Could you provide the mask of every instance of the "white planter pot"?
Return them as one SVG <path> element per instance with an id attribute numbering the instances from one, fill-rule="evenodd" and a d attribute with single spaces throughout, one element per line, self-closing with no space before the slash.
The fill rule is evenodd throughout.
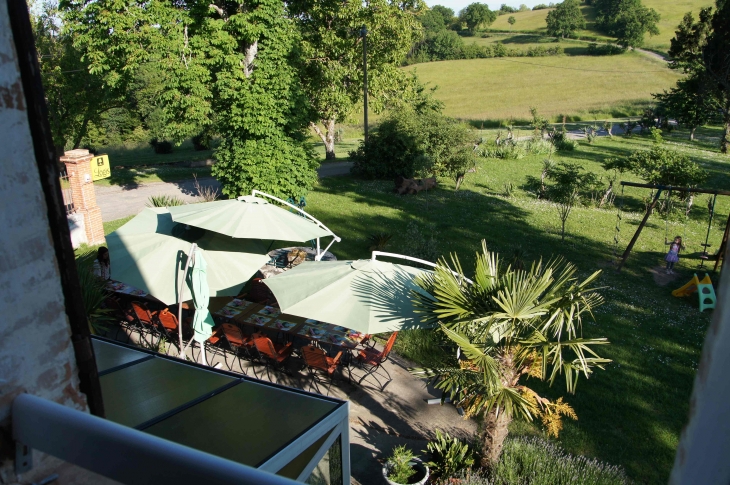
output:
<path id="1" fill-rule="evenodd" d="M 407 484 L 403 484 L 391 481 L 387 478 L 389 473 L 389 466 L 386 464 L 382 469 L 383 476 L 385 481 L 388 485 L 424 485 L 427 481 L 430 475 L 429 469 L 419 458 L 413 458 L 415 459 L 411 462 L 412 468 L 416 469 L 416 474 L 413 475 L 411 479 L 419 481 L 413 481 Z"/>

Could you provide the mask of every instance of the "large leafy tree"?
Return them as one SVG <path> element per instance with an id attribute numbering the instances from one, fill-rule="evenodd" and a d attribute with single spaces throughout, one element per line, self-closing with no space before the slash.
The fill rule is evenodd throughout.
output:
<path id="1" fill-rule="evenodd" d="M 459 16 L 459 20 L 464 23 L 469 31 L 473 33 L 481 27 L 485 27 L 493 23 L 497 17 L 497 13 L 489 9 L 488 5 L 480 3 L 472 3 L 460 11 Z"/>
<path id="2" fill-rule="evenodd" d="M 678 81 L 676 86 L 662 93 L 653 95 L 657 101 L 659 111 L 672 118 L 690 130 L 689 140 L 693 141 L 697 128 L 709 122 L 712 118 L 714 108 L 712 92 L 708 92 L 706 83 L 702 82 L 700 77 L 694 75 Z"/>
<path id="3" fill-rule="evenodd" d="M 593 4 L 597 10 L 596 23 L 597 27 L 604 32 L 617 38 L 617 42 L 624 47 L 640 47 L 643 43 L 645 34 L 658 35 L 659 31 L 657 25 L 660 19 L 659 14 L 653 9 L 644 6 L 640 0 L 594 0 Z"/>
<path id="4" fill-rule="evenodd" d="M 454 24 L 455 18 L 455 14 L 453 9 L 440 5 L 435 5 L 431 7 L 431 11 L 440 15 L 443 19 L 444 24 L 446 28 L 450 28 Z"/>
<path id="5" fill-rule="evenodd" d="M 129 0 L 63 0 L 68 29 L 76 34 L 75 45 L 82 49 L 89 73 L 101 75 L 106 85 L 129 92 L 129 88 L 139 77 L 143 66 L 156 65 L 155 83 L 159 86 L 151 94 L 162 136 L 178 142 L 191 135 L 207 130 L 219 133 L 223 139 L 215 154 L 217 161 L 212 173 L 222 182 L 224 194 L 237 196 L 256 188 L 286 197 L 304 195 L 316 178 L 316 163 L 306 144 L 305 135 L 311 112 L 298 78 L 299 61 L 297 46 L 299 38 L 292 19 L 287 17 L 282 0 L 204 1 L 170 2 L 163 0 L 136 2 Z"/>
<path id="6" fill-rule="evenodd" d="M 327 159 L 335 159 L 335 147 L 334 143 L 336 123 L 344 121 L 362 102 L 363 90 L 363 39 L 360 32 L 362 25 L 367 27 L 367 62 L 370 107 L 377 112 L 397 100 L 407 76 L 398 68 L 414 43 L 421 38 L 421 26 L 416 16 L 418 6 L 385 0 L 372 0 L 365 2 L 350 0 L 292 0 L 287 5 L 301 37 L 298 47 L 300 51 L 302 64 L 301 79 L 311 106 L 324 130 L 315 122 L 310 123 L 311 128 L 322 140 L 325 145 Z"/>
<path id="7" fill-rule="evenodd" d="M 65 28 L 63 14 L 55 2 L 46 2 L 41 5 L 35 4 L 30 10 L 32 24 L 49 114 L 49 118 L 54 144 L 59 155 L 67 147 L 78 148 L 87 134 L 90 125 L 99 122 L 102 115 L 111 109 L 122 106 L 124 102 L 124 90 L 117 89 L 118 85 L 107 82 L 99 72 L 90 73 L 84 60 L 85 51 L 75 43 L 75 34 L 72 30 Z M 84 96 L 79 93 L 94 93 L 94 96 Z"/>
<path id="8" fill-rule="evenodd" d="M 730 59 L 727 46 L 730 39 L 730 2 L 718 0 L 715 11 L 710 7 L 701 10 L 697 22 L 690 12 L 685 15 L 672 40 L 669 53 L 672 59 L 671 67 L 688 74 L 687 78 L 679 81 L 677 85 L 665 99 L 674 109 L 671 114 L 699 124 L 713 117 L 717 114 L 721 116 L 724 129 L 720 142 L 721 153 L 727 153 L 730 146 Z M 691 105 L 693 100 L 697 100 L 696 105 Z"/>
<path id="9" fill-rule="evenodd" d="M 576 30 L 585 28 L 585 20 L 580 9 L 580 4 L 579 0 L 566 0 L 561 3 L 553 10 L 549 12 L 546 19 L 547 25 L 547 31 L 549 35 L 556 37 L 560 37 L 564 38 L 575 33 Z"/>
<path id="10" fill-rule="evenodd" d="M 557 435 L 561 428 L 560 415 L 575 417 L 575 412 L 560 398 L 552 402 L 529 387 L 528 376 L 553 384 L 560 376 L 564 376 L 568 393 L 574 393 L 580 375 L 588 378 L 596 367 L 601 368 L 610 361 L 597 355 L 593 347 L 609 343 L 603 338 L 587 338 L 582 335 L 582 320 L 604 300 L 592 286 L 601 272 L 594 273 L 583 281 L 578 279 L 574 265 L 558 259 L 533 263 L 529 269 L 519 269 L 502 264 L 496 254 L 489 252 L 483 242 L 482 251 L 477 253 L 474 275 L 468 280 L 457 257 L 452 255 L 452 266 L 442 259 L 433 273 L 422 278 L 418 283 L 430 296 L 415 294 L 415 302 L 422 309 L 424 322 L 438 323 L 439 329 L 458 350 L 453 360 L 425 369 L 411 369 L 415 375 L 429 377 L 443 393 L 470 415 L 482 415 L 484 422 L 482 429 L 483 465 L 489 466 L 499 459 L 510 422 L 514 419 L 531 420 L 538 416 L 550 434 Z"/>

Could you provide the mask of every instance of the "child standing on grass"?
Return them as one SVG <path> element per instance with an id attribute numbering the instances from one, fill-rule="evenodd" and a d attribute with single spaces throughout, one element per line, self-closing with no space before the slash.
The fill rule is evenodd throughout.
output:
<path id="1" fill-rule="evenodd" d="M 674 265 L 679 259 L 678 253 L 680 252 L 683 247 L 682 242 L 682 238 L 677 235 L 671 243 L 665 240 L 665 244 L 669 245 L 669 251 L 665 257 L 666 265 L 666 270 L 667 274 L 673 274 L 673 269 Z"/>

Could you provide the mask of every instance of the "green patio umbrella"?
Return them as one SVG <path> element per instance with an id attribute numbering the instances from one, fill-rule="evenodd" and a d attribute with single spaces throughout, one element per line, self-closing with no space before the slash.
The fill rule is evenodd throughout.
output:
<path id="1" fill-rule="evenodd" d="M 169 211 L 174 221 L 237 238 L 248 238 L 270 240 L 301 242 L 328 236 L 335 235 L 317 220 L 303 217 L 270 203 L 266 199 L 252 195 L 232 199 L 170 207 Z"/>
<path id="2" fill-rule="evenodd" d="M 201 249 L 207 263 L 207 278 L 210 296 L 235 296 L 256 271 L 269 261 L 265 244 L 257 240 L 238 240 L 208 231 L 175 223 L 166 208 L 146 208 L 122 227 L 106 237 L 115 279 L 144 290 L 168 305 L 191 299 L 184 289 L 187 285 L 181 285 L 189 251 L 193 242 Z M 179 295 L 180 287 L 185 294 Z"/>
<path id="3" fill-rule="evenodd" d="M 210 294 L 207 279 L 207 264 L 200 249 L 196 248 L 194 252 L 192 267 L 190 284 L 195 310 L 192 326 L 194 331 L 194 339 L 201 343 L 208 339 L 212 334 L 212 329 L 215 323 L 208 309 Z"/>
<path id="4" fill-rule="evenodd" d="M 295 268 L 263 281 L 274 294 L 282 312 L 338 325 L 368 334 L 373 334 L 410 328 L 424 328 L 414 310 L 412 302 L 412 291 L 428 294 L 414 283 L 414 278 L 427 270 L 371 259 L 373 260 L 304 262 Z"/>

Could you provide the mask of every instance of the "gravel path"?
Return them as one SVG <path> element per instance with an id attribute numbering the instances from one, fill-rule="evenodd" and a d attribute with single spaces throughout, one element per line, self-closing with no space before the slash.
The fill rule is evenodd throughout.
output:
<path id="1" fill-rule="evenodd" d="M 103 221 L 111 221 L 139 213 L 146 205 L 150 196 L 165 195 L 178 197 L 188 202 L 196 200 L 196 191 L 194 187 L 194 180 L 182 180 L 184 181 L 137 184 L 130 184 L 123 186 L 96 186 L 96 193 L 97 204 L 101 209 Z M 339 176 L 348 174 L 353 162 L 335 162 L 324 164 L 317 170 L 320 178 Z M 220 188 L 219 182 L 213 178 L 199 178 L 200 186 L 211 186 L 215 188 Z"/>

